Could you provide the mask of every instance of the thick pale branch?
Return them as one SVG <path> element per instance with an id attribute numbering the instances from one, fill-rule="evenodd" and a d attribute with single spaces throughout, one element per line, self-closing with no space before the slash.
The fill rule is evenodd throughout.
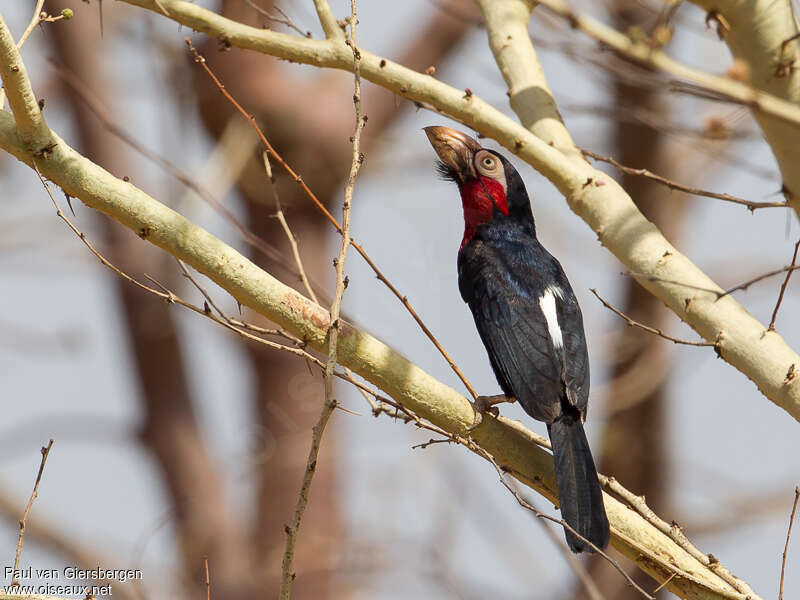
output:
<path id="1" fill-rule="evenodd" d="M 39 170 L 67 193 L 114 218 L 148 241 L 157 245 L 207 276 L 229 292 L 238 300 L 303 339 L 311 346 L 324 352 L 331 319 L 327 311 L 278 281 L 220 240 L 128 183 L 118 179 L 79 154 L 54 134 L 56 145 L 47 158 L 35 159 Z M 439 382 L 380 341 L 342 321 L 338 346 L 339 362 L 379 387 L 416 414 L 448 432 L 463 436 L 473 420 L 473 411 L 468 400 L 451 388 Z M 607 495 L 605 501 L 612 527 L 612 541 L 616 548 L 661 582 L 677 572 L 670 585 L 683 597 L 697 599 L 744 598 L 668 537 L 614 498 Z M 556 502 L 552 456 L 534 443 L 524 431 L 495 419 L 487 419 L 472 435 L 473 439 L 522 481 L 552 501 Z M 15 130 L 13 120 L 8 113 L 0 113 L 0 147 L 30 165 L 34 160 Z"/>
<path id="2" fill-rule="evenodd" d="M 690 0 L 695 4 L 709 11 L 709 15 L 726 24 L 720 30 L 733 56 L 747 64 L 751 82 L 755 87 L 792 104 L 800 111 L 800 37 L 800 26 L 793 13 L 792 2 L 788 0 Z M 788 123 L 769 114 L 753 111 L 755 116 L 777 160 L 789 198 L 795 198 L 795 209 L 800 202 L 800 146 L 800 122 Z"/>
<path id="3" fill-rule="evenodd" d="M 800 421 L 800 378 L 786 376 L 800 366 L 800 358 L 776 332 L 770 332 L 729 295 L 717 300 L 714 294 L 698 291 L 694 288 L 722 289 L 668 242 L 657 228 L 641 214 L 631 199 L 613 179 L 572 154 L 565 154 L 473 94 L 467 94 L 430 77 L 361 50 L 361 76 L 368 80 L 414 101 L 428 105 L 497 141 L 534 167 L 552 182 L 566 198 L 571 208 L 589 224 L 606 247 L 635 274 L 640 283 L 663 301 L 706 340 L 717 341 L 720 356 L 751 379 L 768 398 Z M 343 42 L 311 40 L 249 27 L 232 21 L 184 0 L 161 0 L 173 20 L 239 47 L 250 49 L 293 61 L 321 67 L 353 70 L 352 52 Z M 123 0 L 128 3 L 160 12 L 155 0 Z M 548 88 L 543 80 L 529 96 L 531 102 Z M 527 37 L 510 39 L 509 44 L 531 44 Z M 676 285 L 668 281 L 679 281 L 688 285 Z"/>

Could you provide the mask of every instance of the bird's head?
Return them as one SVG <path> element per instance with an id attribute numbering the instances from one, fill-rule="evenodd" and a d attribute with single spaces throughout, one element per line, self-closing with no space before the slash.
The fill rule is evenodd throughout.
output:
<path id="1" fill-rule="evenodd" d="M 477 231 L 477 226 L 499 219 L 514 219 L 534 231 L 533 219 L 529 199 L 523 182 L 515 168 L 504 157 L 492 150 L 483 148 L 477 140 L 462 132 L 443 126 L 431 126 L 423 128 L 439 159 L 437 169 L 443 178 L 454 182 L 458 185 L 464 211 L 465 229 L 462 247 L 471 240 Z"/>

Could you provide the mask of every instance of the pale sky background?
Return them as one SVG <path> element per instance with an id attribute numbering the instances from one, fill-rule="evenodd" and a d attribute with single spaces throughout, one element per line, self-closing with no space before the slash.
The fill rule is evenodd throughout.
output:
<path id="1" fill-rule="evenodd" d="M 157 530 L 167 503 L 151 459 L 133 439 L 140 416 L 111 278 L 57 217 L 33 171 L 4 155 L 0 160 L 0 448 L 0 484 L 27 499 L 39 461 L 39 448 L 51 436 L 56 440 L 31 518 L 53 522 L 76 539 L 107 552 L 124 568 L 141 561 L 154 600 L 169 597 L 169 557 L 175 554 L 168 525 Z M 363 582 L 358 598 L 441 598 L 443 589 L 430 572 L 429 540 L 436 535 L 445 564 L 477 598 L 488 588 L 508 598 L 551 599 L 566 591 L 561 580 L 573 581 L 564 562 L 536 523 L 499 483 L 492 467 L 463 449 L 442 445 L 416 451 L 410 447 L 431 436 L 385 418 L 373 419 L 357 392 L 342 386 L 343 403 L 364 416 L 337 413 L 331 422 L 342 440 L 341 483 L 352 554 L 342 558 L 343 582 L 365 559 L 378 566 L 378 575 Z M 797 422 L 758 393 L 754 385 L 706 348 L 675 347 L 667 427 L 673 448 L 671 510 L 660 515 L 685 525 L 690 539 L 747 581 L 763 598 L 775 598 L 793 488 L 800 480 Z M 452 186 L 435 178 L 432 152 L 420 128 L 449 121 L 427 111 L 406 110 L 383 150 L 371 153 L 356 187 L 353 234 L 409 300 L 482 394 L 499 391 L 468 311 L 457 293 L 455 260 L 462 229 L 458 196 Z M 252 385 L 238 345 L 225 330 L 177 308 L 199 415 L 210 446 L 245 511 L 249 489 L 241 467 L 254 440 L 245 403 Z M 676 245 L 725 288 L 788 263 L 800 227 L 783 209 L 756 211 L 704 198 L 691 198 L 685 235 Z M 595 389 L 605 380 L 609 336 L 621 323 L 588 292 L 592 287 L 615 303 L 624 267 L 597 242 L 595 234 L 571 211 L 555 189 L 529 167 L 512 158 L 528 184 L 541 241 L 560 259 L 583 306 Z M 153 57 L 137 52 L 149 27 L 178 47 L 188 32 L 145 11 L 107 1 L 103 11 L 126 15 L 132 35 L 105 39 L 118 65 L 116 83 L 124 100 L 125 128 L 146 145 L 168 155 L 190 173 L 197 173 L 214 147 L 193 116 L 184 131 L 163 118 L 163 69 L 151 77 Z M 354 253 L 347 263 L 351 282 L 343 305 L 363 326 L 441 380 L 461 391 L 460 383 L 408 315 Z M 407 38 L 405 32 L 432 7 L 428 0 L 397 2 L 363 0 L 359 5 L 359 44 L 392 59 Z M 449 62 L 437 66 L 437 77 L 459 88 L 466 87 L 510 113 L 483 30 L 475 30 Z M 741 168 L 714 169 L 715 176 L 688 181 L 755 200 L 770 199 L 781 183 L 767 145 L 758 140 L 731 145 L 727 150 L 775 175 L 761 178 Z M 540 54 L 557 102 L 603 104 L 609 93 L 592 66 L 576 64 L 551 50 Z M 723 73 L 731 61 L 726 47 L 702 27 L 704 14 L 686 5 L 679 13 L 686 26 L 670 50 L 689 63 Z M 736 509 L 736 500 L 782 494 L 783 505 L 765 515 L 742 513 L 736 526 L 714 535 L 693 536 L 691 527 Z M 579 146 L 609 154 L 604 118 L 562 111 Z M 761 323 L 768 323 L 781 280 L 778 276 L 736 296 Z M 776 326 L 791 347 L 800 348 L 800 281 L 791 283 Z M 159 198 L 183 195 L 157 168 L 134 156 L 139 185 Z M 46 44 L 37 30 L 22 54 L 35 83 L 47 78 Z M 700 128 L 708 115 L 729 115 L 735 108 L 681 100 L 680 119 Z M 0 0 L 0 9 L 16 37 L 25 29 L 33 1 Z M 229 226 L 198 203 L 190 209 L 207 229 L 240 249 L 242 245 Z M 785 598 L 800 597 L 800 538 L 790 549 Z M 64 567 L 63 560 L 29 541 L 23 552 L 22 565 Z M 47 104 L 48 123 L 69 142 L 76 139 L 67 115 L 56 102 Z M 17 533 L 14 525 L 0 525 L 0 565 L 12 565 Z M 593 396 L 587 430 L 595 441 L 604 423 L 603 398 Z M 288 12 L 305 28 L 318 32 L 310 1 Z M 543 434 L 545 429 L 515 406 L 502 406 L 502 412 Z M 75 201 L 78 226 L 93 235 L 93 213 Z M 16 329 L 46 341 L 32 348 L 22 347 Z M 674 318 L 669 331 L 695 340 L 696 335 Z M 533 33 L 546 36 L 551 21 L 534 18 Z M 693 142 L 675 138 L 670 149 L 683 153 Z M 336 15 L 347 15 L 349 2 L 332 1 Z M 97 4 L 75 1 L 75 11 L 97 11 Z M 292 70 L 316 77 L 314 68 L 292 65 Z M 73 346 L 54 343 L 65 335 L 76 340 Z M 330 255 L 339 243 L 330 236 Z"/>

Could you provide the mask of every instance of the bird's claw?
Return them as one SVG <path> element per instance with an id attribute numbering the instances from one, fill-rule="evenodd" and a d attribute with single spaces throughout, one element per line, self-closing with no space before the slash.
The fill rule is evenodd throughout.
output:
<path id="1" fill-rule="evenodd" d="M 501 394 L 493 396 L 478 396 L 473 403 L 474 413 L 474 417 L 473 424 L 467 428 L 467 433 L 471 432 L 479 426 L 483 420 L 483 414 L 488 412 L 495 417 L 499 415 L 499 410 L 496 405 L 503 402 L 510 402 L 514 401 Z"/>

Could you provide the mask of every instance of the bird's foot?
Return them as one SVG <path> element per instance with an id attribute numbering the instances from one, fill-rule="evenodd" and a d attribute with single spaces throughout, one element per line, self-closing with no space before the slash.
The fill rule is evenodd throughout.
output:
<path id="1" fill-rule="evenodd" d="M 508 397 L 502 394 L 490 396 L 478 396 L 473 403 L 474 413 L 474 417 L 473 424 L 466 431 L 471 432 L 482 423 L 484 413 L 489 412 L 495 416 L 499 415 L 499 411 L 495 405 L 507 402 L 512 403 L 517 400 L 512 397 Z"/>

